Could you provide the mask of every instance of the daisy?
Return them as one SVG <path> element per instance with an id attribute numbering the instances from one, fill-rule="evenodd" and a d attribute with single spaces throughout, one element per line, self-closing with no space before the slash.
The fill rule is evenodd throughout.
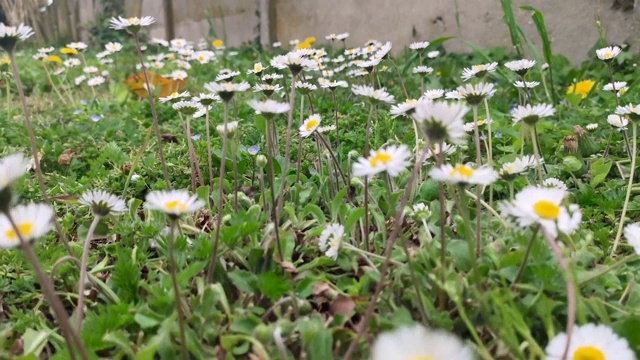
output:
<path id="1" fill-rule="evenodd" d="M 540 84 L 539 82 L 535 81 L 516 81 L 512 84 L 516 87 L 519 88 L 525 88 L 530 89 L 534 88 Z"/>
<path id="2" fill-rule="evenodd" d="M 566 191 L 556 188 L 552 188 L 528 186 L 516 195 L 513 201 L 500 203 L 500 210 L 505 218 L 511 218 L 518 227 L 525 228 L 535 225 L 539 225 L 548 233 L 555 238 L 559 231 L 565 234 L 569 235 L 579 227 L 581 220 L 581 213 L 578 205 L 574 204 L 567 206 L 563 205 L 563 201 L 568 194 Z"/>
<path id="3" fill-rule="evenodd" d="M 0 159 L 0 198 L 4 200 L 4 194 L 11 184 L 21 177 L 27 172 L 29 161 L 20 153 L 15 153 Z M 4 207 L 1 203 L 5 202 L 0 200 L 0 207 Z"/>
<path id="4" fill-rule="evenodd" d="M 99 69 L 97 67 L 93 66 L 89 66 L 84 68 L 83 67 L 83 72 L 87 74 L 95 73 L 99 71 Z"/>
<path id="5" fill-rule="evenodd" d="M 103 59 L 112 54 L 112 52 L 108 51 L 105 50 L 105 51 L 100 52 L 96 54 L 96 58 L 99 59 Z"/>
<path id="6" fill-rule="evenodd" d="M 208 106 L 214 104 L 212 103 L 217 103 L 222 102 L 222 100 L 218 95 L 209 93 L 208 94 L 202 93 L 201 92 L 198 96 L 193 98 L 192 100 L 198 102 L 204 106 Z M 187 95 L 188 97 L 188 92 L 185 92 Z"/>
<path id="7" fill-rule="evenodd" d="M 607 47 L 596 50 L 596 54 L 598 58 L 599 59 L 605 61 L 611 61 L 621 53 L 621 48 L 617 46 L 612 46 L 614 47 Z"/>
<path id="8" fill-rule="evenodd" d="M 410 44 L 409 47 L 412 50 L 423 50 L 429 46 L 431 44 L 427 41 L 423 41 L 421 42 L 415 42 Z"/>
<path id="9" fill-rule="evenodd" d="M 469 108 L 463 104 L 459 103 L 449 103 L 440 101 L 420 100 L 416 106 L 415 111 L 412 115 L 425 137 L 432 143 L 439 143 L 444 141 L 448 141 L 455 144 L 462 144 L 466 135 L 463 126 L 463 119 Z"/>
<path id="10" fill-rule="evenodd" d="M 172 104 L 173 109 L 183 114 L 188 115 L 192 115 L 203 108 L 203 105 L 199 102 L 191 100 L 192 101 L 186 101 L 182 100 L 184 101 L 179 101 Z"/>
<path id="11" fill-rule="evenodd" d="M 372 88 L 374 87 L 363 85 L 364 86 L 356 85 L 352 87 L 353 94 L 357 95 L 367 97 L 373 101 L 388 103 L 394 103 L 395 101 L 394 97 L 387 92 L 385 88 L 377 89 Z"/>
<path id="12" fill-rule="evenodd" d="M 190 95 L 188 91 L 186 91 L 182 93 L 176 92 L 171 93 L 169 96 L 165 97 L 161 97 L 159 100 L 160 103 L 171 102 L 173 102 L 173 100 L 177 100 L 183 98 L 189 97 Z"/>
<path id="13" fill-rule="evenodd" d="M 318 64 L 314 61 L 307 58 L 307 55 L 309 55 L 308 49 L 301 49 L 292 51 L 284 55 L 279 55 L 274 57 L 270 62 L 271 66 L 276 68 L 281 69 L 289 68 L 293 76 L 296 76 L 300 71 L 305 70 L 307 71 L 312 70 L 318 70 Z"/>
<path id="14" fill-rule="evenodd" d="M 392 48 L 392 43 L 388 41 L 380 47 L 376 52 L 374 56 L 376 58 L 380 59 L 384 59 L 388 54 Z"/>
<path id="15" fill-rule="evenodd" d="M 254 64 L 253 68 L 248 70 L 247 73 L 248 75 L 253 74 L 259 76 L 267 67 L 263 67 L 262 63 L 260 62 Z"/>
<path id="16" fill-rule="evenodd" d="M 115 53 L 121 51 L 122 49 L 123 48 L 121 43 L 117 42 L 110 42 L 105 45 L 106 50 L 111 53 Z"/>
<path id="17" fill-rule="evenodd" d="M 397 105 L 393 105 L 391 108 L 390 113 L 393 119 L 400 116 L 410 116 L 415 110 L 416 104 L 417 106 L 418 101 L 414 99 L 408 99 L 403 102 Z"/>
<path id="18" fill-rule="evenodd" d="M 427 57 L 431 59 L 438 57 L 440 54 L 440 52 L 436 50 L 432 51 L 430 51 L 427 53 Z"/>
<path id="19" fill-rule="evenodd" d="M 174 70 L 174 71 L 170 73 L 167 77 L 173 80 L 184 80 L 188 78 L 188 75 L 186 71 L 182 70 Z"/>
<path id="20" fill-rule="evenodd" d="M 586 126 L 586 129 L 589 131 L 593 131 L 597 129 L 598 128 L 598 124 L 596 123 L 591 123 Z"/>
<path id="21" fill-rule="evenodd" d="M 49 205 L 32 203 L 25 205 L 20 205 L 10 209 L 9 213 L 15 224 L 18 231 L 16 232 L 9 219 L 5 214 L 0 215 L 0 247 L 5 248 L 12 248 L 20 245 L 20 238 L 27 242 L 34 240 L 44 235 L 51 230 L 52 226 L 51 221 L 54 215 L 54 211 Z"/>
<path id="22" fill-rule="evenodd" d="M 101 76 L 97 76 L 92 78 L 91 78 L 87 81 L 87 85 L 91 87 L 99 86 L 105 82 L 105 78 Z"/>
<path id="23" fill-rule="evenodd" d="M 271 96 L 274 92 L 279 92 L 283 89 L 280 85 L 262 84 L 258 84 L 253 87 L 255 93 L 256 92 L 263 92 L 267 97 Z"/>
<path id="24" fill-rule="evenodd" d="M 475 358 L 471 349 L 465 345 L 460 339 L 453 335 L 440 330 L 429 329 L 419 325 L 408 327 L 404 327 L 379 335 L 375 342 L 372 352 L 372 360 L 428 359 L 433 360 L 472 360 Z"/>
<path id="25" fill-rule="evenodd" d="M 68 48 L 71 48 L 80 51 L 86 50 L 88 46 L 86 43 L 82 42 L 73 42 L 67 45 Z"/>
<path id="26" fill-rule="evenodd" d="M 349 86 L 347 82 L 343 80 L 337 80 L 339 81 L 334 80 L 330 80 L 323 78 L 319 78 L 318 81 L 321 87 L 323 88 L 327 88 L 333 90 L 334 90 L 339 87 L 345 88 Z"/>
<path id="27" fill-rule="evenodd" d="M 629 120 L 625 117 L 615 114 L 609 114 L 607 118 L 607 122 L 612 126 L 620 129 L 623 130 L 627 128 Z"/>
<path id="28" fill-rule="evenodd" d="M 318 127 L 318 129 L 316 131 L 319 133 L 324 133 L 334 131 L 336 130 L 336 126 L 334 125 L 328 125 L 330 126 L 326 126 Z"/>
<path id="29" fill-rule="evenodd" d="M 175 219 L 184 214 L 195 212 L 204 206 L 204 202 L 200 200 L 194 195 L 190 196 L 185 190 L 173 190 L 171 191 L 154 191 L 149 193 L 146 197 L 145 208 L 152 210 L 158 210 L 163 212 L 170 217 Z"/>
<path id="30" fill-rule="evenodd" d="M 226 102 L 230 101 L 233 97 L 236 92 L 241 92 L 245 91 L 251 87 L 247 82 L 236 83 L 226 82 L 218 83 L 220 82 L 211 82 L 206 84 L 205 85 L 205 89 L 219 96 Z"/>
<path id="31" fill-rule="evenodd" d="M 440 98 L 444 96 L 444 90 L 442 89 L 433 89 L 429 90 L 426 90 L 422 95 L 419 100 L 426 100 L 424 99 L 431 100 L 435 100 Z"/>
<path id="32" fill-rule="evenodd" d="M 613 83 L 607 83 L 607 84 L 603 86 L 602 90 L 609 91 L 619 91 L 622 89 L 628 88 L 627 87 L 627 82 L 621 81 L 622 82 L 617 82 L 617 81 Z"/>
<path id="33" fill-rule="evenodd" d="M 381 172 L 385 171 L 392 177 L 396 176 L 410 164 L 408 160 L 412 155 L 407 146 L 403 145 L 398 146 L 392 145 L 372 152 L 368 158 L 359 158 L 357 163 L 354 164 L 353 169 L 353 176 L 371 176 Z"/>
<path id="34" fill-rule="evenodd" d="M 462 78 L 465 82 L 475 77 L 480 79 L 484 77 L 488 72 L 493 72 L 496 70 L 498 63 L 496 62 L 492 62 L 494 63 L 475 65 L 470 68 L 465 68 L 463 71 Z"/>
<path id="35" fill-rule="evenodd" d="M 289 111 L 290 107 L 288 103 L 282 103 L 268 99 L 270 100 L 262 101 L 252 100 L 248 101 L 248 105 L 254 109 L 257 114 L 262 114 L 267 116 L 271 116 L 271 115 L 284 113 Z"/>
<path id="36" fill-rule="evenodd" d="M 127 209 L 125 202 L 121 197 L 113 195 L 102 190 L 98 190 L 96 191 L 90 191 L 84 192 L 79 201 L 80 204 L 91 207 L 93 213 L 98 216 L 106 216 L 110 213 L 120 213 L 126 211 Z"/>
<path id="37" fill-rule="evenodd" d="M 275 73 L 271 74 L 266 74 L 262 76 L 261 80 L 269 84 L 273 83 L 274 80 L 277 80 L 283 78 L 283 75 Z"/>
<path id="38" fill-rule="evenodd" d="M 532 168 L 536 168 L 536 160 L 534 156 L 526 155 L 520 158 L 516 158 L 513 162 L 508 162 L 503 164 L 500 172 L 500 176 L 504 179 L 513 179 L 518 175 L 523 173 Z"/>
<path id="39" fill-rule="evenodd" d="M 47 54 L 54 51 L 56 49 L 53 47 L 48 47 L 46 48 L 40 48 L 38 49 L 38 53 L 42 53 Z"/>
<path id="40" fill-rule="evenodd" d="M 428 75 L 432 73 L 433 73 L 434 69 L 432 67 L 424 66 L 417 66 L 412 69 L 414 74 L 423 74 Z"/>
<path id="41" fill-rule="evenodd" d="M 318 245 L 321 251 L 325 252 L 325 255 L 335 260 L 337 259 L 338 253 L 344 234 L 344 229 L 343 225 L 339 224 L 329 224 L 322 232 L 319 239 Z"/>
<path id="42" fill-rule="evenodd" d="M 546 104 L 540 104 L 534 105 L 528 104 L 525 106 L 520 105 L 515 108 L 512 114 L 512 119 L 514 124 L 523 121 L 527 124 L 532 125 L 536 124 L 539 119 L 545 117 L 551 116 L 555 114 L 555 110 L 552 105 Z"/>
<path id="43" fill-rule="evenodd" d="M 504 64 L 507 68 L 521 76 L 524 76 L 528 71 L 530 69 L 536 64 L 536 60 L 521 59 L 523 60 L 518 60 L 507 62 Z"/>
<path id="44" fill-rule="evenodd" d="M 604 325 L 587 324 L 582 326 L 576 326 L 573 330 L 567 354 L 567 358 L 574 360 L 635 360 L 636 356 L 629 346 L 626 340 L 614 333 L 612 329 Z M 550 341 L 545 350 L 547 355 L 546 360 L 559 360 L 563 358 L 567 340 L 565 332 L 559 334 Z"/>
<path id="45" fill-rule="evenodd" d="M 326 41 L 327 40 L 335 41 L 337 39 L 337 35 L 336 33 L 332 33 L 326 36 L 325 37 Z"/>
<path id="46" fill-rule="evenodd" d="M 282 45 L 282 43 L 280 42 L 274 42 L 272 45 L 273 48 L 280 48 Z"/>
<path id="47" fill-rule="evenodd" d="M 456 151 L 456 146 L 450 145 L 445 142 L 441 143 L 438 143 L 431 147 L 427 150 L 427 154 L 425 160 L 431 159 L 430 158 L 440 154 L 445 155 L 450 155 Z"/>
<path id="48" fill-rule="evenodd" d="M 233 121 L 228 123 L 227 124 L 227 128 L 226 126 L 227 133 L 229 136 L 234 135 L 238 127 L 238 121 Z M 225 129 L 224 125 L 225 124 L 216 126 L 217 131 L 220 136 L 224 136 Z"/>
<path id="49" fill-rule="evenodd" d="M 34 33 L 32 28 L 23 24 L 17 26 L 8 26 L 3 23 L 0 23 L 0 46 L 8 52 L 14 51 L 13 50 L 18 41 L 23 41 L 31 37 Z"/>
<path id="50" fill-rule="evenodd" d="M 132 34 L 137 34 L 142 27 L 146 27 L 152 25 L 156 21 L 154 17 L 149 16 L 145 16 L 141 18 L 135 17 L 124 18 L 119 16 L 120 17 L 113 17 L 110 21 L 110 28 L 117 30 L 125 30 Z"/>
<path id="51" fill-rule="evenodd" d="M 167 47 L 169 46 L 169 42 L 166 40 L 154 37 L 150 40 L 149 44 L 158 45 L 165 47 Z"/>
<path id="52" fill-rule="evenodd" d="M 350 35 L 348 32 L 344 32 L 346 33 L 341 33 L 336 35 L 336 40 L 343 41 L 347 39 Z"/>
<path id="53" fill-rule="evenodd" d="M 431 212 L 429 208 L 426 204 L 422 203 L 417 203 L 419 204 L 414 204 L 412 207 L 413 214 L 412 214 L 414 218 L 419 219 L 427 219 L 431 216 Z"/>
<path id="54" fill-rule="evenodd" d="M 568 191 L 568 188 L 566 184 L 560 180 L 556 178 L 548 178 L 543 181 L 542 185 L 545 187 L 551 188 L 555 188 L 560 189 L 564 191 Z"/>
<path id="55" fill-rule="evenodd" d="M 301 137 L 305 138 L 313 134 L 318 128 L 321 122 L 321 118 L 319 114 L 314 114 L 312 115 L 306 119 L 300 128 L 300 133 Z"/>
<path id="56" fill-rule="evenodd" d="M 317 90 L 317 86 L 313 84 L 307 82 L 297 81 L 295 84 L 296 90 L 305 95 L 313 91 Z"/>
<path id="57" fill-rule="evenodd" d="M 356 62 L 354 62 L 356 66 L 370 73 L 373 69 L 376 66 L 381 62 L 381 58 L 371 58 L 367 60 L 360 60 Z"/>
<path id="58" fill-rule="evenodd" d="M 475 85 L 467 84 L 463 86 L 459 86 L 456 90 L 459 95 L 464 99 L 466 99 L 469 105 L 475 106 L 481 103 L 484 98 L 491 96 L 495 93 L 494 84 L 481 82 Z"/>
<path id="59" fill-rule="evenodd" d="M 622 116 L 628 116 L 631 121 L 635 121 L 640 119 L 640 105 L 636 105 L 628 104 L 629 105 L 622 106 L 618 106 L 616 109 L 615 114 Z"/>
<path id="60" fill-rule="evenodd" d="M 624 230 L 624 235 L 628 242 L 633 247 L 636 254 L 640 255 L 640 223 L 634 223 L 626 226 Z"/>
<path id="61" fill-rule="evenodd" d="M 170 45 L 171 47 L 179 49 L 184 47 L 188 45 L 188 43 L 186 39 L 182 38 L 175 38 L 177 39 L 173 39 L 170 41 Z"/>
<path id="62" fill-rule="evenodd" d="M 201 50 L 196 52 L 191 55 L 191 59 L 197 61 L 201 64 L 206 64 L 210 62 L 214 57 L 215 59 L 215 53 L 212 51 L 205 50 Z"/>
<path id="63" fill-rule="evenodd" d="M 494 170 L 489 167 L 485 166 L 475 169 L 469 165 L 458 164 L 454 166 L 446 164 L 438 168 L 434 168 L 429 171 L 429 175 L 436 181 L 441 181 L 446 183 L 464 185 L 471 184 L 488 185 L 494 182 L 498 178 L 498 174 Z"/>
<path id="64" fill-rule="evenodd" d="M 84 82 L 87 78 L 85 75 L 83 75 L 76 77 L 74 80 L 75 85 L 78 86 Z"/>

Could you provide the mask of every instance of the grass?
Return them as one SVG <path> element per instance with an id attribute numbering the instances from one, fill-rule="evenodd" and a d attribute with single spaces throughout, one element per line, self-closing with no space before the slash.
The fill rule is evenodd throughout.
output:
<path id="1" fill-rule="evenodd" d="M 101 65 L 94 55 L 102 48 L 94 43 L 84 56 L 89 64 L 109 71 L 107 83 L 92 89 L 72 83 L 83 67 L 70 68 L 49 82 L 41 61 L 31 59 L 36 50 L 21 46 L 16 57 L 24 83 L 48 192 L 75 257 L 80 257 L 93 215 L 76 201 L 85 190 L 103 189 L 126 199 L 129 212 L 101 219 L 90 251 L 85 315 L 80 336 L 92 358 L 133 359 L 175 359 L 184 347 L 196 359 L 323 359 L 342 358 L 353 343 L 353 358 L 368 358 L 376 335 L 414 322 L 445 330 L 462 338 L 482 359 L 541 359 L 550 340 L 565 329 L 568 314 L 565 275 L 576 282 L 576 324 L 598 323 L 610 326 L 640 355 L 640 287 L 635 283 L 640 264 L 632 247 L 624 240 L 613 257 L 609 256 L 623 205 L 630 167 L 622 132 L 614 131 L 609 156 L 602 156 L 611 128 L 605 120 L 615 109 L 615 95 L 600 89 L 610 80 L 606 64 L 594 58 L 574 68 L 562 56 L 552 55 L 545 36 L 542 14 L 528 7 L 544 41 L 543 56 L 551 69 L 543 70 L 539 62 L 527 77 L 528 82 L 547 75 L 552 96 L 562 95 L 555 114 L 536 123 L 547 177 L 556 177 L 569 186 L 568 202 L 578 204 L 583 214 L 578 230 L 557 240 L 571 271 L 565 273 L 541 233 L 510 228 L 501 214 L 476 209 L 473 197 L 450 186 L 443 187 L 444 201 L 439 202 L 439 185 L 427 175 L 434 163 L 429 159 L 409 192 L 411 166 L 390 181 L 381 175 L 368 178 L 368 241 L 363 240 L 365 220 L 363 178 L 349 177 L 349 187 L 328 170 L 333 157 L 310 137 L 302 139 L 302 151 L 298 153 L 297 119 L 320 113 L 324 125 L 333 124 L 334 102 L 330 90 L 311 91 L 302 116 L 299 111 L 300 92 L 296 93 L 289 160 L 284 157 L 287 113 L 275 118 L 278 137 L 274 189 L 286 183 L 278 220 L 282 260 L 275 249 L 275 234 L 270 212 L 262 207 L 272 203 L 267 172 L 246 149 L 257 144 L 266 156 L 265 121 L 246 104 L 249 99 L 263 99 L 263 94 L 247 92 L 237 94 L 229 116 L 239 118 L 238 151 L 227 150 L 222 200 L 217 193 L 223 140 L 212 132 L 213 189 L 205 183 L 194 192 L 206 204 L 203 210 L 182 219 L 173 251 L 177 267 L 177 282 L 184 306 L 186 344 L 182 344 L 167 257 L 168 234 L 165 215 L 142 208 L 148 192 L 166 189 L 154 135 L 138 161 L 134 161 L 153 125 L 148 99 L 138 99 L 123 83 L 126 74 L 136 73 L 135 44 L 124 36 L 115 64 Z M 0 359 L 70 358 L 63 338 L 26 257 L 17 249 L 0 251 Z M 501 65 L 515 57 L 502 48 L 478 49 L 472 54 L 449 54 L 437 42 L 426 51 L 441 50 L 439 57 L 423 61 L 435 71 L 424 79 L 425 89 L 455 89 L 464 67 L 495 60 L 501 71 L 489 73 L 483 81 L 496 82 L 497 93 L 489 99 L 494 168 L 534 150 L 509 113 L 523 97 L 511 84 L 517 77 Z M 393 144 L 415 145 L 414 129 L 408 118 L 391 118 L 389 105 L 372 106 L 349 89 L 336 89 L 341 146 L 331 149 L 345 174 L 364 153 L 365 124 L 371 115 L 371 150 Z M 169 178 L 173 189 L 191 189 L 191 171 L 187 140 L 177 114 L 168 104 L 156 104 Z M 196 95 L 224 68 L 241 71 L 235 81 L 246 80 L 255 85 L 257 78 L 245 71 L 286 51 L 263 52 L 241 48 L 216 51 L 217 60 L 203 65 L 193 61 L 185 89 Z M 56 293 L 75 322 L 79 270 L 72 260 L 61 261 L 68 253 L 52 233 L 32 244 L 37 255 L 54 282 Z M 4 63 L 1 90 L 8 100 L 0 112 L 0 140 L 4 145 L 3 153 L 28 152 L 29 143 L 10 70 Z M 405 99 L 398 72 L 410 97 L 420 97 L 421 78 L 411 72 L 420 60 L 414 53 L 396 55 L 397 73 L 388 62 L 381 63 L 376 81 L 400 102 Z M 631 89 L 619 98 L 622 104 L 637 104 L 635 55 L 625 51 L 611 62 L 615 81 L 627 81 Z M 345 230 L 344 243 L 335 260 L 320 252 L 317 241 L 327 224 L 341 223 Z M 191 119 L 194 148 L 204 179 L 209 179 L 204 119 Z M 510 197 L 510 183 L 500 179 L 480 194 L 484 202 L 495 207 Z M 34 174 L 29 174 L 14 185 L 21 202 L 43 200 Z M 224 205 L 219 248 L 212 282 L 206 282 L 220 201 Z M 446 160 L 451 163 L 475 162 L 476 148 L 471 137 Z M 468 250 L 467 238 L 475 238 L 475 218 L 480 216 L 482 249 L 477 260 Z M 595 80 L 595 87 L 584 97 L 561 90 L 582 79 Z M 423 202 L 431 211 L 422 219 L 407 213 L 399 227 L 403 199 L 408 207 Z M 539 184 L 534 170 L 512 181 L 516 193 L 530 184 Z M 638 219 L 640 200 L 634 187 L 628 207 L 629 224 Z M 283 90 L 271 97 L 287 103 L 292 75 L 284 70 Z M 535 104 L 550 101 L 543 86 L 532 89 L 528 101 Z M 239 204 L 235 211 L 232 154 L 237 156 Z M 216 104 L 210 115 L 212 126 L 223 124 L 223 104 Z M 347 78 L 344 71 L 333 78 L 347 80 L 351 86 L 367 83 L 367 77 Z M 369 306 L 373 309 L 359 341 L 353 342 Z M 573 128 L 593 123 L 600 126 L 583 134 Z M 144 56 L 169 51 L 150 44 Z M 304 76 L 315 85 L 320 74 L 308 71 Z M 295 161 L 301 156 L 303 165 L 297 182 Z M 577 152 L 571 151 L 569 136 L 581 144 Z M 166 60 L 162 75 L 178 68 Z M 514 281 L 527 253 L 528 261 L 518 281 Z M 286 177 L 280 175 L 287 159 L 290 163 Z M 327 133 L 328 143 L 335 144 L 335 133 Z M 441 233 L 446 239 L 446 251 L 441 251 Z M 511 37 L 520 38 L 513 22 Z M 69 104 L 62 104 L 54 85 Z M 483 163 L 488 145 L 482 141 Z M 479 135 L 488 135 L 484 124 Z M 336 41 L 336 55 L 343 47 Z"/>

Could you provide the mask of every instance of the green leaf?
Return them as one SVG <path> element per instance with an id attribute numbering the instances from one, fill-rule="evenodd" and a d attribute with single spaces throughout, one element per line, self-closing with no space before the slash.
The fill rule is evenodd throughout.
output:
<path id="1" fill-rule="evenodd" d="M 158 343 L 154 343 L 154 344 L 144 347 L 136 353 L 134 360 L 153 360 L 158 347 Z"/>
<path id="2" fill-rule="evenodd" d="M 583 165 L 583 164 L 579 159 L 574 156 L 567 156 L 563 158 L 562 167 L 565 171 L 573 173 L 577 172 L 582 169 Z"/>
<path id="3" fill-rule="evenodd" d="M 607 161 L 603 158 L 600 158 L 592 163 L 591 166 L 592 178 L 590 184 L 594 188 L 598 185 L 603 181 L 604 181 L 610 171 L 611 167 L 612 167 L 613 163 L 612 161 Z"/>
<path id="4" fill-rule="evenodd" d="M 137 211 L 140 206 L 142 205 L 143 201 L 139 199 L 135 198 L 131 198 L 129 202 L 129 214 L 132 220 L 134 220 L 138 219 Z"/>
<path id="5" fill-rule="evenodd" d="M 550 82 L 552 99 L 554 104 L 557 104 L 556 93 L 554 87 L 553 73 L 552 58 L 552 52 L 549 38 L 545 23 L 544 18 L 541 12 L 532 6 L 520 6 L 521 9 L 526 10 L 534 12 L 531 17 L 537 29 L 542 41 L 543 47 L 543 55 L 546 61 L 549 65 L 549 69 L 548 67 Z"/>
<path id="6" fill-rule="evenodd" d="M 130 357 L 134 357 L 135 355 L 130 343 L 126 336 L 120 331 L 115 332 L 109 332 L 103 336 L 103 341 L 110 344 L 114 345 L 118 349 L 124 352 Z"/>
<path id="7" fill-rule="evenodd" d="M 46 330 L 36 331 L 32 329 L 27 329 L 24 334 L 22 339 L 23 343 L 24 353 L 27 354 L 40 355 L 40 353 L 48 341 L 49 335 L 53 332 L 52 330 L 44 331 Z"/>
<path id="8" fill-rule="evenodd" d="M 338 217 L 338 213 L 340 208 L 343 203 L 343 199 L 345 196 L 348 189 L 349 188 L 345 187 L 341 190 L 340 190 L 331 203 L 331 218 L 334 222 Z"/>
<path id="9" fill-rule="evenodd" d="M 241 270 L 234 270 L 227 274 L 230 279 L 236 288 L 242 291 L 249 293 L 253 293 L 257 291 L 259 287 L 259 283 L 258 279 L 254 274 L 247 271 Z"/>
<path id="10" fill-rule="evenodd" d="M 273 272 L 268 272 L 259 276 L 260 282 L 260 291 L 266 296 L 272 300 L 276 300 L 280 298 L 287 293 L 290 289 L 290 285 L 286 278 L 281 275 L 277 274 Z"/>
<path id="11" fill-rule="evenodd" d="M 521 41 L 518 35 L 517 26 L 514 15 L 512 5 L 512 0 L 501 0 L 502 9 L 503 13 L 503 20 L 507 25 L 510 35 L 512 44 L 520 57 L 523 53 L 523 50 Z"/>
<path id="12" fill-rule="evenodd" d="M 347 233 L 348 234 L 351 229 L 357 221 L 365 215 L 365 211 L 364 207 L 358 207 L 358 208 L 350 210 L 346 220 L 345 219 L 344 225 L 345 233 Z"/>

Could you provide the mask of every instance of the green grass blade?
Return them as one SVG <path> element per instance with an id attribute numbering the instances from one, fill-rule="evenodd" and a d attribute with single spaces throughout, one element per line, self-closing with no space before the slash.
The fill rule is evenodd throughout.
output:
<path id="1" fill-rule="evenodd" d="M 543 55 L 546 61 L 549 65 L 548 71 L 549 71 L 550 82 L 552 99 L 554 104 L 558 103 L 557 102 L 557 96 L 554 87 L 552 59 L 552 52 L 547 30 L 545 23 L 544 18 L 541 12 L 534 7 L 526 5 L 528 6 L 520 6 L 521 9 L 534 12 L 531 17 L 537 29 L 542 41 L 543 47 Z"/>
<path id="2" fill-rule="evenodd" d="M 503 19 L 507 25 L 510 33 L 511 41 L 519 56 L 523 56 L 524 52 L 522 47 L 522 43 L 518 34 L 516 21 L 513 13 L 512 4 L 512 0 L 501 0 L 502 9 L 504 14 Z"/>

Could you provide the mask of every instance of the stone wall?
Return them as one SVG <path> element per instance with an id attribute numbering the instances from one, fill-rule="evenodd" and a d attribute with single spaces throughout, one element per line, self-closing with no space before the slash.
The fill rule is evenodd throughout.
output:
<path id="1" fill-rule="evenodd" d="M 274 35 L 272 41 L 281 41 L 286 44 L 290 39 L 312 36 L 324 41 L 324 36 L 333 32 L 350 32 L 349 46 L 358 46 L 369 39 L 388 40 L 393 42 L 396 48 L 418 40 L 429 40 L 445 36 L 457 36 L 444 45 L 450 51 L 468 51 L 467 41 L 479 47 L 511 46 L 508 30 L 503 21 L 500 0 L 348 0 L 267 0 L 271 2 L 272 14 L 269 26 Z M 514 0 L 514 10 L 517 22 L 534 44 L 539 45 L 539 38 L 529 12 L 519 9 L 519 5 L 532 5 L 539 9 L 544 15 L 554 52 L 565 55 L 575 63 L 585 59 L 598 38 L 594 17 L 598 13 L 605 29 L 607 39 L 613 43 L 627 42 L 633 46 L 638 44 L 637 30 L 640 26 L 636 11 L 612 8 L 614 1 L 627 2 L 631 0 Z M 234 46 L 257 39 L 260 33 L 259 4 L 266 0 L 174 0 L 175 35 L 196 41 L 203 37 L 210 38 L 207 14 L 214 19 L 216 37 L 226 38 L 228 46 Z M 162 0 L 143 0 L 142 14 L 157 17 L 158 23 L 152 31 L 153 36 L 164 37 Z M 127 10 L 131 12 L 134 0 L 125 0 Z M 88 4 L 94 0 L 79 0 Z"/>

